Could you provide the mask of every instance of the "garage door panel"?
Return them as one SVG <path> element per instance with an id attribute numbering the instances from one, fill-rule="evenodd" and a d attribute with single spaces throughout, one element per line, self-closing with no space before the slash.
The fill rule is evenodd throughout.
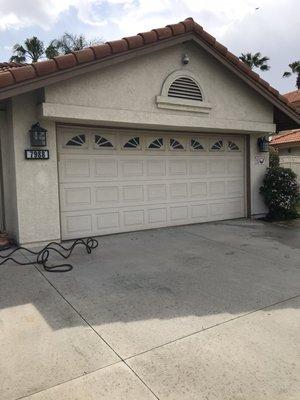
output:
<path id="1" fill-rule="evenodd" d="M 64 191 L 64 200 L 65 206 L 77 204 L 78 205 L 91 205 L 91 188 L 87 187 L 75 187 L 71 188 L 65 188 Z"/>
<path id="2" fill-rule="evenodd" d="M 120 215 L 119 211 L 114 211 L 116 212 L 108 212 L 104 213 L 96 214 L 96 232 L 104 232 L 107 230 L 115 229 L 119 229 L 121 228 L 120 221 Z"/>
<path id="3" fill-rule="evenodd" d="M 138 227 L 143 226 L 145 221 L 144 214 L 144 209 L 136 209 L 134 210 L 127 210 L 123 212 L 124 222 L 124 226 L 126 227 L 130 226 L 131 227 Z"/>
<path id="4" fill-rule="evenodd" d="M 244 187 L 244 180 L 240 179 L 236 180 L 228 181 L 227 184 L 227 196 L 230 197 L 235 196 L 239 196 L 239 197 L 244 195 L 245 188 Z"/>
<path id="5" fill-rule="evenodd" d="M 195 159 L 197 160 L 190 160 L 189 163 L 189 172 L 191 176 L 206 176 L 207 174 L 207 160 L 199 160 Z"/>
<path id="6" fill-rule="evenodd" d="M 124 177 L 138 177 L 143 176 L 143 161 L 141 160 L 122 160 L 120 163 L 121 175 Z"/>
<path id="7" fill-rule="evenodd" d="M 96 206 L 99 206 L 107 204 L 117 203 L 120 201 L 119 188 L 118 186 L 99 186 L 95 187 L 95 200 Z"/>
<path id="8" fill-rule="evenodd" d="M 117 160 L 94 160 L 95 168 L 95 177 L 104 178 L 118 177 L 118 164 Z"/>
<path id="9" fill-rule="evenodd" d="M 169 175 L 173 176 L 177 176 L 186 175 L 187 173 L 187 160 L 169 160 L 168 163 L 168 167 Z"/>
<path id="10" fill-rule="evenodd" d="M 237 175 L 239 176 L 243 174 L 244 167 L 244 163 L 243 159 L 238 158 L 240 159 L 232 159 L 228 160 L 227 169 L 228 173 L 231 175 Z"/>
<path id="11" fill-rule="evenodd" d="M 207 196 L 208 188 L 207 190 L 208 183 L 206 182 L 196 182 L 198 181 L 190 183 L 190 197 L 193 198 L 204 198 Z"/>
<path id="12" fill-rule="evenodd" d="M 172 200 L 177 199 L 187 199 L 188 197 L 188 187 L 187 183 L 182 183 L 182 182 L 180 183 L 171 183 L 169 186 L 170 199 Z"/>
<path id="13" fill-rule="evenodd" d="M 79 178 L 83 178 L 90 177 L 91 175 L 91 171 L 90 160 L 86 159 L 68 159 L 63 161 L 63 173 L 64 171 L 63 177 L 67 179 L 72 178 L 78 179 Z"/>
<path id="14" fill-rule="evenodd" d="M 168 220 L 168 209 L 166 208 L 153 208 L 148 210 L 148 220 L 149 224 L 161 223 L 166 224 L 167 224 Z"/>
<path id="15" fill-rule="evenodd" d="M 197 221 L 201 221 L 203 219 L 208 219 L 209 215 L 209 208 L 207 204 L 198 204 L 196 205 L 192 205 L 191 208 L 191 218 L 193 219 L 197 219 Z"/>
<path id="16" fill-rule="evenodd" d="M 206 144 L 205 148 L 198 152 L 189 145 L 191 136 L 187 136 L 183 141 L 185 149 L 176 151 L 170 148 L 170 135 L 161 134 L 164 143 L 163 147 L 149 150 L 145 146 L 150 140 L 147 134 L 139 135 L 140 139 L 137 148 L 123 149 L 125 138 L 111 134 L 114 148 L 101 150 L 95 143 L 92 133 L 86 133 L 87 140 L 84 149 L 66 149 L 65 145 L 61 145 L 59 157 L 60 196 L 62 237 L 68 239 L 92 235 L 98 235 L 159 227 L 243 217 L 245 208 L 244 138 L 235 138 L 239 150 L 233 151 L 228 147 L 232 137 L 222 137 L 223 146 L 221 150 L 210 150 L 211 143 L 216 143 L 218 137 L 206 135 L 196 138 Z"/>
<path id="17" fill-rule="evenodd" d="M 166 160 L 155 159 L 153 160 L 146 160 L 146 166 L 147 176 L 150 177 L 155 177 L 159 176 L 161 177 L 166 176 Z"/>
<path id="18" fill-rule="evenodd" d="M 75 236 L 79 233 L 81 235 L 88 235 L 92 234 L 93 230 L 92 221 L 92 216 L 88 214 L 80 214 L 78 215 L 68 215 L 65 220 L 65 224 L 64 228 L 66 236 Z"/>
<path id="19" fill-rule="evenodd" d="M 144 199 L 144 190 L 142 185 L 129 185 L 127 186 L 123 186 L 123 192 L 122 190 L 123 196 L 124 203 L 125 202 L 130 202 L 135 201 L 133 202 L 143 201 Z"/>
<path id="20" fill-rule="evenodd" d="M 216 157 L 211 157 L 211 159 L 209 161 L 209 174 L 213 176 L 217 176 L 215 175 L 221 176 L 225 174 L 226 174 L 227 166 L 227 160 L 225 159 L 219 159 Z"/>
<path id="21" fill-rule="evenodd" d="M 147 185 L 147 197 L 149 201 L 163 201 L 167 199 L 167 185 L 165 184 L 149 184 L 151 185 Z"/>

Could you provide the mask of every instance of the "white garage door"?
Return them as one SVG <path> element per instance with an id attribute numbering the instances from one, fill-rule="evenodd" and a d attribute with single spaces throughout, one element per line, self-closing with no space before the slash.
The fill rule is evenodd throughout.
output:
<path id="1" fill-rule="evenodd" d="M 114 132 L 107 130 L 68 128 L 60 128 L 58 132 L 60 195 L 62 238 L 66 239 L 176 225 L 244 217 L 245 213 L 245 146 L 243 136 L 229 136 L 202 134 L 195 135 L 187 134 L 143 133 L 136 131 L 122 131 Z"/>

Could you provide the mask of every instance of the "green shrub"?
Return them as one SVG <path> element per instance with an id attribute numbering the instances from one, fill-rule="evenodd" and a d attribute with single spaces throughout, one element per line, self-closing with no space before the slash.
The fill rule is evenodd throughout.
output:
<path id="1" fill-rule="evenodd" d="M 270 168 L 274 167 L 278 167 L 280 162 L 279 155 L 277 150 L 270 146 L 269 155 L 269 162 Z"/>
<path id="2" fill-rule="evenodd" d="M 290 169 L 281 167 L 276 163 L 276 159 L 274 156 L 270 166 L 267 170 L 263 183 L 263 185 L 260 189 L 260 193 L 263 195 L 265 202 L 269 209 L 268 217 L 271 219 L 288 219 L 297 217 L 297 204 L 299 200 L 298 185 L 297 186 L 296 174 Z"/>

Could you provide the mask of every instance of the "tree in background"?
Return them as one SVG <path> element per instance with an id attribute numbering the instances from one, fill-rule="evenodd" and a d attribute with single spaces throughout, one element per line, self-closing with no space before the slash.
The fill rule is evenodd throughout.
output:
<path id="1" fill-rule="evenodd" d="M 36 62 L 42 58 L 47 57 L 48 59 L 52 58 L 61 54 L 67 54 L 73 51 L 77 51 L 89 46 L 102 43 L 101 39 L 95 39 L 90 41 L 82 34 L 78 35 L 66 32 L 60 39 L 55 39 L 50 42 L 46 49 L 43 42 L 36 37 L 28 38 L 25 40 L 24 45 L 18 43 L 13 46 L 13 54 L 10 59 L 11 63 L 12 62 L 24 63 L 29 61 L 32 62 Z"/>
<path id="2" fill-rule="evenodd" d="M 56 39 L 52 40 L 46 50 L 46 54 L 47 58 L 51 58 L 57 55 L 62 54 L 67 54 L 73 52 L 71 51 L 76 51 L 81 50 L 89 46 L 102 43 L 101 39 L 95 39 L 90 41 L 82 34 L 78 35 L 66 32 L 60 39 Z"/>
<path id="3" fill-rule="evenodd" d="M 266 71 L 270 69 L 270 67 L 267 62 L 269 61 L 269 57 L 264 56 L 262 57 L 260 52 L 258 52 L 254 54 L 250 53 L 242 53 L 239 59 L 249 66 L 251 69 L 256 68 L 260 69 L 262 71 Z"/>
<path id="4" fill-rule="evenodd" d="M 296 79 L 296 85 L 297 89 L 300 89 L 300 61 L 296 61 L 288 65 L 290 66 L 291 72 L 289 71 L 284 72 L 283 77 L 289 77 L 293 74 L 296 74 L 297 78 Z"/>
<path id="5" fill-rule="evenodd" d="M 20 63 L 25 62 L 29 59 L 32 62 L 36 62 L 43 56 L 44 52 L 44 46 L 43 42 L 39 40 L 36 36 L 35 36 L 31 38 L 27 38 L 24 43 L 24 45 L 18 44 L 18 43 L 13 46 L 13 54 L 10 59 L 11 62 L 18 62 Z"/>

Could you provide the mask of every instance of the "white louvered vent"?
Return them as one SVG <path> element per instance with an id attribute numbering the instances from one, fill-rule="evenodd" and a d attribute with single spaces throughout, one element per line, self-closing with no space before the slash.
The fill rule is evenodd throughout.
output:
<path id="1" fill-rule="evenodd" d="M 192 79 L 188 77 L 180 77 L 175 80 L 172 83 L 169 88 L 168 93 L 168 97 L 171 97 L 187 99 L 199 101 L 203 101 L 203 99 L 201 91 L 197 83 Z"/>

